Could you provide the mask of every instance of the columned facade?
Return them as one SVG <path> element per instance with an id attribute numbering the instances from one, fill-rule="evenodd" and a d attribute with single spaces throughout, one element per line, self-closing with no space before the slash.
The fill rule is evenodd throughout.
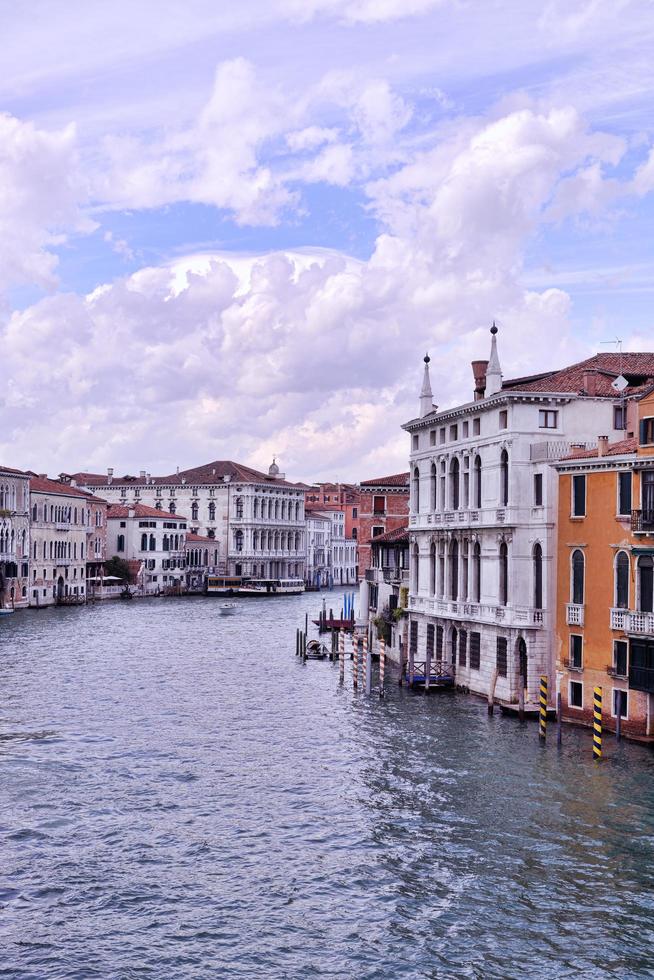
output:
<path id="1" fill-rule="evenodd" d="M 20 608 L 28 605 L 29 565 L 29 476 L 21 471 L 0 466 L 0 608 Z"/>

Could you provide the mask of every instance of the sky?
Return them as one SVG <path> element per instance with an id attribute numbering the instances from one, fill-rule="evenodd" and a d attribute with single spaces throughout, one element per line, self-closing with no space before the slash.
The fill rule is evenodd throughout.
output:
<path id="1" fill-rule="evenodd" d="M 409 438 L 399 427 L 417 414 L 424 353 L 429 351 L 434 399 L 441 409 L 472 398 L 471 359 L 488 357 L 490 323 L 497 321 L 500 358 L 505 378 L 562 366 L 602 350 L 652 350 L 654 171 L 654 6 L 650 0 L 375 0 L 156 0 L 92 0 L 82 5 L 54 0 L 0 1 L 4 43 L 0 52 L 0 463 L 55 474 L 79 470 L 166 473 L 216 459 L 232 459 L 266 470 L 274 455 L 290 480 L 362 480 L 405 470 Z"/>

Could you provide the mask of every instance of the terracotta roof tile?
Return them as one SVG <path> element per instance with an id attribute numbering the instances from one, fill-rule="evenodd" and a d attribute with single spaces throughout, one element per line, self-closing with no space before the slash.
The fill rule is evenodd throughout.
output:
<path id="1" fill-rule="evenodd" d="M 594 397 L 618 398 L 621 394 L 610 385 L 621 372 L 630 383 L 624 394 L 634 395 L 651 386 L 654 379 L 654 353 L 599 353 L 585 360 L 559 370 L 503 381 L 502 391 L 562 392 L 563 393 L 590 394 L 585 378 L 586 372 L 591 372 L 595 389 L 592 393 Z"/>
<path id="2" fill-rule="evenodd" d="M 604 456 L 612 456 L 625 455 L 631 453 L 635 453 L 637 448 L 637 440 L 633 437 L 610 444 Z M 600 458 L 597 446 L 596 447 L 590 450 L 580 450 L 562 458 L 562 461 L 567 461 L 579 459 L 587 459 Z"/>
<path id="3" fill-rule="evenodd" d="M 409 535 L 408 522 L 407 524 L 392 530 L 386 532 L 371 539 L 371 544 L 409 543 Z"/>
<path id="4" fill-rule="evenodd" d="M 301 484 L 296 484 L 280 479 L 271 478 L 265 473 L 235 462 L 219 460 L 164 476 L 151 476 L 148 485 L 212 485 L 225 483 L 224 476 L 230 477 L 229 482 L 256 483 L 298 489 L 304 488 Z M 108 475 L 79 472 L 71 475 L 79 482 L 89 485 L 109 485 Z M 146 485 L 148 478 L 127 474 L 120 476 L 114 474 L 111 479 L 111 485 Z"/>
<path id="5" fill-rule="evenodd" d="M 134 511 L 134 518 L 155 518 L 160 520 L 183 521 L 189 520 L 185 516 L 178 514 L 172 514 L 167 511 L 158 509 L 139 503 L 131 505 L 108 504 L 107 519 L 124 519 L 129 517 L 129 512 Z"/>
<path id="6" fill-rule="evenodd" d="M 30 492 L 34 492 L 54 494 L 77 497 L 94 500 L 98 500 L 98 502 L 104 502 L 100 498 L 96 498 L 93 494 L 57 480 L 53 480 L 34 475 L 30 475 Z"/>
<path id="7" fill-rule="evenodd" d="M 362 487 L 384 486 L 401 487 L 409 488 L 409 480 L 410 474 L 407 472 L 370 480 L 362 481 L 360 485 Z"/>

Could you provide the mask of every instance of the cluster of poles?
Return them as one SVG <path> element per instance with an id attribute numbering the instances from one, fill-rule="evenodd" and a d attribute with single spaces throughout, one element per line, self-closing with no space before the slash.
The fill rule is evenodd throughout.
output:
<path id="1" fill-rule="evenodd" d="M 592 749 L 593 759 L 598 760 L 602 758 L 602 703 L 603 691 L 601 686 L 595 686 L 593 692 L 593 738 Z M 542 743 L 546 741 L 547 728 L 548 678 L 544 674 L 540 679 L 539 704 L 539 737 Z M 561 693 L 557 692 L 556 701 L 557 745 L 562 745 Z M 615 735 L 617 740 L 621 740 L 621 712 L 619 709 L 616 716 L 616 726 Z"/>

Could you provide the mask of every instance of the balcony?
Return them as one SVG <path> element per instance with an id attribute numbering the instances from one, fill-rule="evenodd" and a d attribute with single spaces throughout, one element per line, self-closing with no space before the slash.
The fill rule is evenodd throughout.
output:
<path id="1" fill-rule="evenodd" d="M 408 582 L 409 572 L 408 568 L 404 568 L 396 566 L 383 566 L 382 570 L 384 582 L 388 584 L 396 584 L 404 582 Z"/>
<path id="2" fill-rule="evenodd" d="M 654 636 L 654 613 L 650 612 L 629 611 L 625 617 L 625 622 L 624 631 L 629 634 L 646 635 L 650 635 Z"/>
<path id="3" fill-rule="evenodd" d="M 544 610 L 518 606 L 503 606 L 419 596 L 411 595 L 410 600 L 411 611 L 433 614 L 456 620 L 466 620 L 486 624 L 501 624 L 506 627 L 521 627 L 533 629 L 542 629 L 544 624 Z"/>
<path id="4" fill-rule="evenodd" d="M 654 535 L 654 510 L 650 508 L 642 509 L 632 510 L 631 515 L 631 524 L 632 532 L 645 534 Z"/>
<path id="5" fill-rule="evenodd" d="M 624 632 L 625 628 L 625 622 L 628 615 L 628 610 L 621 608 L 615 608 L 610 610 L 610 629 Z"/>
<path id="6" fill-rule="evenodd" d="M 628 675 L 626 664 L 620 665 L 607 665 L 605 669 L 608 676 L 617 679 L 626 679 Z"/>
<path id="7" fill-rule="evenodd" d="M 55 530 L 62 531 L 68 531 L 72 528 L 69 522 L 55 522 Z"/>
<path id="8" fill-rule="evenodd" d="M 566 624 L 574 626 L 584 626 L 584 605 L 571 603 L 567 603 L 566 606 Z"/>

